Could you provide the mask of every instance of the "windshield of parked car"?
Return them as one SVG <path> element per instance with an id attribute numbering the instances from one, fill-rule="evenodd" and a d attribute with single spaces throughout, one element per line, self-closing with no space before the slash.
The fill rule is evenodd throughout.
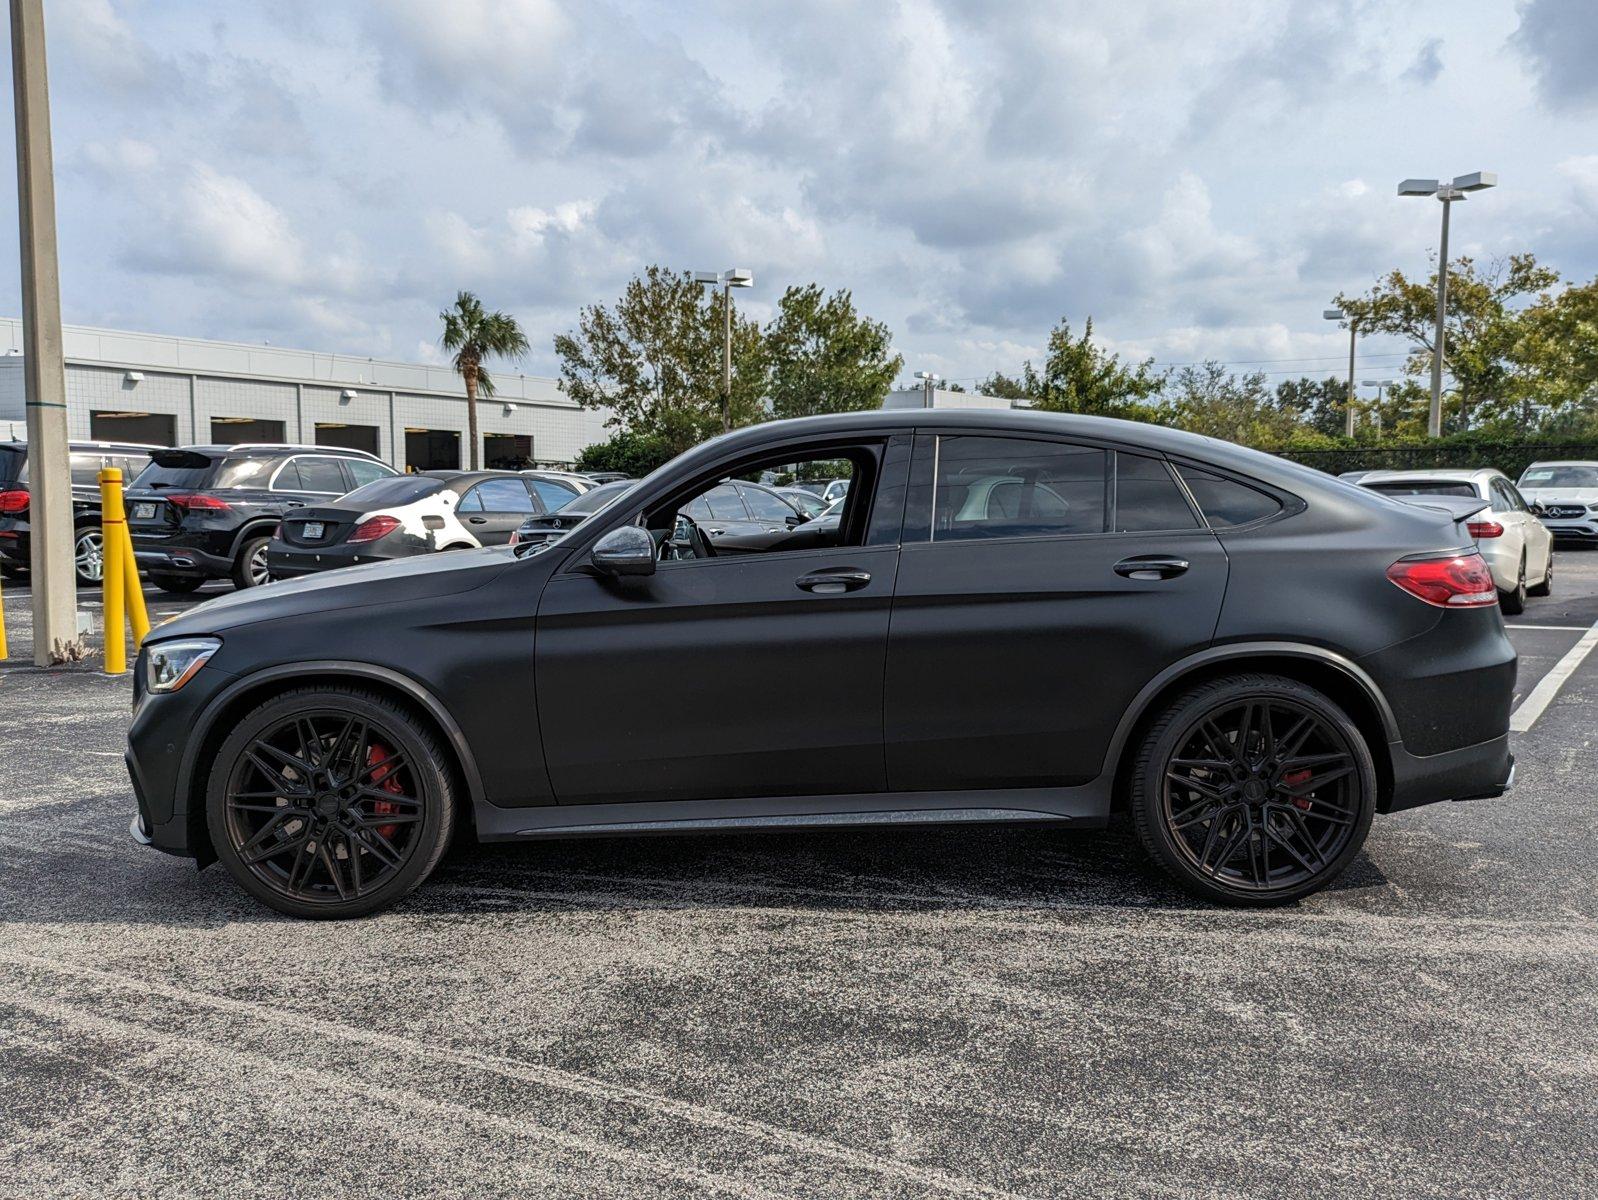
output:
<path id="1" fill-rule="evenodd" d="M 1598 465 L 1533 466 L 1527 469 L 1519 481 L 1520 488 L 1598 488 Z"/>
<path id="2" fill-rule="evenodd" d="M 1400 480 L 1363 482 L 1358 486 L 1387 495 L 1404 496 L 1446 496 L 1472 498 L 1479 498 L 1475 485 L 1462 481 L 1427 479 L 1406 479 Z"/>
<path id="3" fill-rule="evenodd" d="M 168 467 L 152 461 L 129 486 L 168 490 L 265 488 L 279 460 L 271 458 L 236 457 L 214 460 L 203 466 Z"/>
<path id="4" fill-rule="evenodd" d="M 401 475 L 383 478 L 361 486 L 346 494 L 339 503 L 343 505 L 368 509 L 402 506 L 433 494 L 445 487 L 445 481 L 434 477 L 411 475 Z"/>

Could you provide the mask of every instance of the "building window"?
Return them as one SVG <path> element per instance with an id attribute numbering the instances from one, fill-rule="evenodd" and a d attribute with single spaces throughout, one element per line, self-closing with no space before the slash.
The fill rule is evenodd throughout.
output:
<path id="1" fill-rule="evenodd" d="M 529 435 L 521 435 L 490 433 L 484 435 L 484 465 L 492 469 L 524 469 L 533 465 L 533 438 Z"/>
<path id="2" fill-rule="evenodd" d="M 93 440 L 166 446 L 176 445 L 176 417 L 169 414 L 132 411 L 90 411 L 90 435 Z"/>
<path id="3" fill-rule="evenodd" d="M 380 455 L 379 426 L 316 422 L 314 434 L 314 444 L 365 451 L 374 455 Z"/>
<path id="4" fill-rule="evenodd" d="M 240 417 L 213 417 L 210 422 L 212 440 L 215 444 L 226 445 L 249 443 L 284 443 L 286 439 L 286 427 L 283 421 L 269 420 Z"/>

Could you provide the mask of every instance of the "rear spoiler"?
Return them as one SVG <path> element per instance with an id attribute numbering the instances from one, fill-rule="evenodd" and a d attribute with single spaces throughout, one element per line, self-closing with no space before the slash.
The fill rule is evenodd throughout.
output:
<path id="1" fill-rule="evenodd" d="M 1448 514 L 1456 523 L 1463 522 L 1472 516 L 1490 507 L 1490 502 L 1483 499 L 1452 496 L 1402 495 L 1388 494 L 1388 498 L 1407 504 L 1439 510 Z"/>
<path id="2" fill-rule="evenodd" d="M 203 468 L 211 465 L 214 460 L 209 456 L 194 450 L 175 448 L 164 448 L 149 451 L 150 458 L 160 467 L 174 469 L 188 469 Z"/>

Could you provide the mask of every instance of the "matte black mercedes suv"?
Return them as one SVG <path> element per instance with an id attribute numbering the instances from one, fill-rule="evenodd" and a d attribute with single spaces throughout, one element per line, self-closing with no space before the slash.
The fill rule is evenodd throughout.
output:
<path id="1" fill-rule="evenodd" d="M 140 652 L 128 759 L 137 798 L 133 835 L 168 852 L 223 862 L 244 889 L 281 912 L 349 917 L 389 906 L 431 872 L 456 830 L 485 840 L 752 828 L 956 822 L 1053 823 L 1093 828 L 1124 807 L 1153 858 L 1199 896 L 1241 904 L 1287 903 L 1327 885 L 1358 854 L 1374 815 L 1435 801 L 1501 795 L 1513 775 L 1507 730 L 1515 665 L 1490 576 L 1462 526 L 1469 502 L 1405 505 L 1273 457 L 1166 428 L 1043 413 L 921 410 L 778 421 L 728 434 L 679 457 L 561 536 L 528 544 L 364 566 L 212 600 L 161 626 Z M 849 464 L 847 498 L 835 527 L 723 555 L 680 512 L 725 478 L 822 459 Z M 829 681 L 829 702 L 808 721 L 741 698 L 801 672 Z"/>
<path id="2" fill-rule="evenodd" d="M 138 566 L 158 588 L 175 593 L 193 592 L 212 579 L 230 579 L 238 590 L 268 582 L 267 547 L 282 517 L 311 504 L 324 503 L 367 483 L 398 473 L 368 452 L 336 447 L 271 444 L 193 446 L 152 452 L 150 464 L 125 492 L 128 523 Z"/>

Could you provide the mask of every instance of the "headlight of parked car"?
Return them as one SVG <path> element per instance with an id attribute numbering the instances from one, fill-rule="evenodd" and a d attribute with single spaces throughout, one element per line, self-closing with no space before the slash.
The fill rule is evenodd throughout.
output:
<path id="1" fill-rule="evenodd" d="M 159 642 L 146 648 L 146 688 L 151 693 L 168 693 L 178 691 L 197 673 L 222 644 L 218 638 L 202 637 Z"/>

